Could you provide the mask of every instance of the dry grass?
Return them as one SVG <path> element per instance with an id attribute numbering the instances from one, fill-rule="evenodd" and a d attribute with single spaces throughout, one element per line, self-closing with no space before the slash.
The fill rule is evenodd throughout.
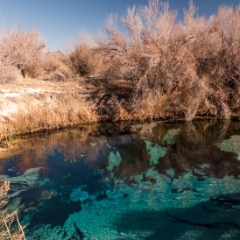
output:
<path id="1" fill-rule="evenodd" d="M 97 121 L 97 118 L 94 107 L 91 103 L 84 100 L 81 87 L 77 86 L 76 82 L 67 82 L 59 84 L 46 82 L 44 81 L 29 79 L 29 85 L 27 85 L 27 78 L 24 83 L 19 82 L 14 84 L 10 84 L 8 91 L 17 96 L 13 98 L 5 96 L 9 93 L 3 92 L 0 98 L 1 103 L 0 138 L 3 139 L 10 135 L 16 135 L 40 131 L 47 131 L 53 129 L 57 129 L 78 124 L 84 122 L 90 122 Z"/>
<path id="2" fill-rule="evenodd" d="M 1 136 L 3 137 L 10 134 L 16 135 L 24 133 L 30 133 L 55 129 L 76 125 L 83 122 L 90 122 L 96 120 L 91 112 L 91 107 L 87 108 L 87 104 L 79 99 L 77 99 L 70 95 L 66 96 L 63 95 L 55 102 L 56 106 L 47 106 L 45 105 L 41 107 L 39 106 L 32 106 L 32 104 L 24 104 L 20 105 L 20 108 L 16 115 L 12 115 L 11 118 L 6 120 L 7 123 L 3 123 L 1 126 Z"/>
<path id="3" fill-rule="evenodd" d="M 5 207 L 6 203 L 6 197 L 7 193 L 10 189 L 10 182 L 6 181 L 4 181 L 0 186 L 0 235 L 0 239 L 8 239 L 15 240 L 26 239 L 25 236 L 23 228 L 19 222 L 17 210 L 16 210 L 11 213 L 7 213 L 7 212 L 4 207 Z M 17 226 L 13 226 L 14 223 Z"/>

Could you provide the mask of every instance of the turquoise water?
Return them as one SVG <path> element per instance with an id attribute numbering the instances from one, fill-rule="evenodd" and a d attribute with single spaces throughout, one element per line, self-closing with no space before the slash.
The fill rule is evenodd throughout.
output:
<path id="1" fill-rule="evenodd" d="M 157 122 L 138 124 L 127 123 L 94 125 L 60 131 L 50 134 L 41 134 L 26 138 L 18 147 L 12 157 L 0 160 L 0 181 L 9 180 L 11 184 L 7 206 L 9 212 L 18 209 L 21 224 L 25 226 L 25 232 L 27 239 L 157 239 L 163 240 L 174 239 L 214 239 L 240 239 L 240 122 L 232 121 L 221 121 L 201 119 L 190 122 Z"/>

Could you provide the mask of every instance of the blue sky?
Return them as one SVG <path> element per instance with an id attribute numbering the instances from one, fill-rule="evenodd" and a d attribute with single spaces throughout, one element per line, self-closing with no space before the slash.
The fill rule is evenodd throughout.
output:
<path id="1" fill-rule="evenodd" d="M 146 0 L 0 0 L 0 5 L 1 9 L 0 16 L 0 27 L 6 26 L 10 27 L 19 20 L 21 24 L 21 29 L 34 29 L 39 30 L 41 34 L 47 41 L 47 46 L 54 50 L 66 48 L 69 41 L 74 41 L 78 33 L 79 33 L 83 30 L 93 35 L 97 35 L 101 27 L 103 26 L 108 15 L 112 13 L 120 16 L 124 15 L 128 6 L 139 5 L 147 5 L 148 1 Z M 198 14 L 208 16 L 216 12 L 219 6 L 223 4 L 231 6 L 237 6 L 240 2 L 240 0 L 195 0 L 194 2 L 198 9 Z M 188 6 L 188 0 L 169 0 L 170 8 L 178 10 L 178 14 L 181 19 L 182 16 L 182 9 Z"/>

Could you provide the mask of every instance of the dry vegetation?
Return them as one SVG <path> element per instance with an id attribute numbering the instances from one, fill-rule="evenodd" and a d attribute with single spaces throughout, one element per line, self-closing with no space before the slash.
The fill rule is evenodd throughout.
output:
<path id="1" fill-rule="evenodd" d="M 80 123 L 97 121 L 97 117 L 92 105 L 84 100 L 84 89 L 74 81 L 70 82 L 70 81 L 59 84 L 58 82 L 48 82 L 38 79 L 39 80 L 27 79 L 22 79 L 8 85 L 4 85 L 4 88 L 0 89 L 0 113 L 1 111 L 0 120 L 0 139 L 6 140 L 5 139 L 12 135 L 18 135 L 24 133 L 31 133 L 41 131 L 46 131 L 79 124 Z"/>
<path id="2" fill-rule="evenodd" d="M 94 76 L 100 74 L 100 70 L 102 65 L 102 56 L 96 51 L 95 50 L 97 46 L 96 40 L 85 32 L 81 32 L 83 33 L 79 34 L 77 43 L 74 46 L 72 50 L 69 54 L 69 58 L 68 60 L 70 65 L 73 67 L 77 74 L 84 77 L 93 75 Z"/>
<path id="3" fill-rule="evenodd" d="M 233 114 L 239 112 L 239 105 L 240 39 L 240 5 L 235 9 L 231 7 L 221 6 L 216 14 L 208 18 L 196 16 L 196 7 L 190 2 L 189 9 L 184 11 L 184 21 L 176 23 L 177 13 L 169 9 L 168 3 L 164 3 L 157 0 L 151 0 L 148 6 L 128 8 L 126 16 L 120 19 L 129 32 L 127 36 L 117 30 L 114 17 L 110 17 L 104 30 L 106 37 L 99 42 L 98 50 L 102 52 L 105 61 L 109 62 L 108 79 L 123 79 L 129 81 L 134 87 L 132 102 L 129 113 L 129 118 L 139 119 L 169 117 L 183 117 L 187 120 L 191 120 L 196 115 L 208 115 L 228 119 Z"/>
<path id="4" fill-rule="evenodd" d="M 66 53 L 46 51 L 44 41 L 37 31 L 23 31 L 18 28 L 1 31 L 0 51 L 1 55 L 0 62 L 1 84 L 13 82 L 14 78 L 20 79 L 23 83 L 30 78 L 59 86 L 64 86 L 71 78 L 71 84 L 75 82 L 76 91 L 56 93 L 50 95 L 40 96 L 40 102 L 32 101 L 26 109 L 26 104 L 22 106 L 15 117 L 3 117 L 5 126 L 1 125 L 1 138 L 10 133 L 29 132 L 53 128 L 57 128 L 86 121 L 107 120 L 140 120 L 160 118 L 184 118 L 191 121 L 195 116 L 210 116 L 227 119 L 233 116 L 239 116 L 240 104 L 239 88 L 240 68 L 240 6 L 236 7 L 221 6 L 216 13 L 208 18 L 197 15 L 195 5 L 190 0 L 189 9 L 184 10 L 184 19 L 177 23 L 177 12 L 170 9 L 168 3 L 155 0 L 150 0 L 147 6 L 128 8 L 125 16 L 119 19 L 127 31 L 127 35 L 117 29 L 118 21 L 113 15 L 109 17 L 100 37 L 95 39 L 83 32 L 79 37 L 77 43 L 73 45 L 72 50 Z M 47 99 L 51 96 L 55 99 L 51 105 Z M 79 87 L 84 90 L 79 91 Z"/>
<path id="5" fill-rule="evenodd" d="M 1 55 L 0 64 L 0 85 L 0 141 L 7 139 L 13 135 L 18 135 L 24 133 L 28 133 L 51 130 L 79 124 L 79 123 L 97 121 L 97 117 L 94 110 L 94 106 L 90 102 L 86 102 L 83 88 L 81 85 L 81 79 L 76 76 L 76 71 L 70 61 L 68 54 L 64 54 L 60 52 L 49 52 L 45 50 L 45 43 L 37 31 L 23 31 L 18 28 L 14 28 L 9 30 L 4 30 L 1 32 L 0 51 Z"/>
<path id="6" fill-rule="evenodd" d="M 45 45 L 44 40 L 39 37 L 39 33 L 35 30 L 29 31 L 23 31 L 18 28 L 20 27 L 15 27 L 11 29 L 5 29 L 1 30 L 0 35 L 0 67 L 1 83 L 8 82 L 14 78 L 14 73 L 18 70 L 22 70 L 26 64 L 37 58 L 39 54 Z"/>
<path id="7" fill-rule="evenodd" d="M 8 239 L 15 240 L 26 239 L 25 236 L 23 228 L 20 223 L 18 217 L 17 210 L 16 210 L 11 213 L 7 213 L 6 208 L 5 210 L 6 200 L 6 195 L 10 188 L 10 182 L 6 181 L 0 185 L 0 239 Z"/>

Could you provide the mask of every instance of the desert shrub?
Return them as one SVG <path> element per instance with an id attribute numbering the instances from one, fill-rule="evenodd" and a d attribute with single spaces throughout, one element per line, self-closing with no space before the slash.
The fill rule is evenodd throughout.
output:
<path id="1" fill-rule="evenodd" d="M 84 45 L 80 44 L 82 45 L 78 45 L 75 50 L 71 53 L 70 58 L 70 60 L 72 65 L 80 76 L 85 76 L 89 75 L 94 72 L 96 65 L 96 61 L 92 55 L 91 52 L 91 50 L 87 45 L 83 44 Z"/>
<path id="2" fill-rule="evenodd" d="M 240 5 L 235 10 L 233 7 L 221 6 L 218 10 L 217 14 L 213 15 L 208 19 L 195 16 L 196 9 L 191 3 L 189 10 L 185 13 L 184 26 L 183 31 L 185 36 L 189 36 L 186 39 L 186 46 L 192 53 L 197 63 L 197 74 L 202 83 L 201 82 L 202 88 L 205 93 L 205 102 L 212 108 L 206 109 L 206 113 L 214 112 L 212 115 L 225 118 L 230 118 L 231 113 L 239 109 L 239 98 L 238 94 L 239 90 L 238 84 L 240 79 L 239 73 L 240 59 L 239 55 L 240 41 L 240 27 L 239 23 L 240 15 Z"/>
<path id="3" fill-rule="evenodd" d="M 95 43 L 93 38 L 85 33 L 83 33 L 79 35 L 77 44 L 75 44 L 73 50 L 70 52 L 69 57 L 69 62 L 70 64 L 76 71 L 80 76 L 85 76 L 94 75 L 96 74 L 98 69 L 97 69 L 101 61 L 99 54 L 95 51 L 96 43 Z"/>
<path id="4" fill-rule="evenodd" d="M 61 53 L 59 52 L 43 52 L 39 58 L 39 62 L 42 67 L 46 73 L 50 73 L 55 71 L 60 67 L 62 63 L 60 59 L 61 57 Z"/>
<path id="5" fill-rule="evenodd" d="M 9 82 L 13 80 L 15 80 L 16 72 L 17 72 L 15 68 L 7 63 L 3 60 L 0 59 L 0 83 L 5 83 Z"/>
<path id="6" fill-rule="evenodd" d="M 22 69 L 21 70 L 23 77 L 37 78 L 39 76 L 43 73 L 43 69 L 39 62 L 38 62 L 37 59 L 30 61 L 25 64 L 24 65 Z"/>
<path id="7" fill-rule="evenodd" d="M 22 74 L 24 77 L 28 77 L 35 78 L 40 77 L 44 79 L 57 80 L 63 80 L 66 78 L 70 78 L 74 76 L 75 75 L 75 71 L 73 68 L 66 59 L 66 57 L 63 53 L 59 52 L 53 52 L 43 51 L 40 53 L 33 59 L 24 64 L 21 70 Z"/>
<path id="8" fill-rule="evenodd" d="M 186 98 L 189 88 L 197 89 L 197 84 L 193 81 L 197 81 L 196 68 L 196 62 L 190 51 L 179 41 L 181 34 L 176 24 L 176 12 L 169 10 L 169 4 L 157 1 L 150 1 L 148 6 L 137 8 L 128 8 L 126 17 L 120 19 L 128 30 L 128 36 L 124 36 L 116 27 L 114 18 L 112 16 L 108 19 L 107 24 L 104 30 L 106 37 L 100 43 L 99 50 L 104 52 L 107 61 L 111 62 L 110 68 L 106 71 L 110 78 L 115 77 L 131 80 L 135 87 L 132 104 L 132 109 L 134 116 L 141 119 L 148 118 L 156 118 L 167 114 L 164 108 L 166 107 L 168 114 L 173 115 L 185 116 L 190 119 L 197 106 L 191 111 L 185 106 L 186 100 L 183 104 L 181 98 Z M 188 84 L 188 90 L 183 88 Z"/>
<path id="9" fill-rule="evenodd" d="M 14 28 L 9 30 L 8 29 L 2 30 L 0 34 L 0 47 L 1 55 L 13 66 L 20 68 L 29 61 L 37 57 L 41 50 L 45 47 L 45 43 L 43 39 L 40 36 L 39 32 L 34 30 L 29 31 L 25 31 L 21 30 L 18 28 Z"/>
<path id="10" fill-rule="evenodd" d="M 62 64 L 61 64 L 59 68 L 59 72 L 66 78 L 71 78 L 75 76 L 76 74 L 76 73 L 75 69 L 68 65 Z"/>
<path id="11" fill-rule="evenodd" d="M 133 116 L 139 119 L 165 117 L 183 117 L 187 120 L 191 120 L 196 114 L 211 115 L 222 118 L 229 118 L 232 112 L 240 111 L 239 79 L 240 65 L 240 5 L 235 10 L 233 7 L 221 6 L 216 14 L 207 18 L 196 15 L 196 8 L 191 0 L 189 4 L 189 9 L 184 10 L 184 18 L 182 22 L 176 22 L 177 12 L 170 10 L 168 3 L 155 0 L 150 0 L 147 6 L 133 7 L 127 9 L 126 17 L 120 18 L 127 31 L 127 35 L 118 30 L 115 16 L 110 16 L 103 31 L 104 36 L 99 41 L 97 49 L 102 55 L 107 67 L 104 75 L 106 79 L 122 79 L 129 80 L 134 87 L 131 104 Z"/>
<path id="12" fill-rule="evenodd" d="M 25 65 L 37 58 L 42 49 L 45 47 L 45 42 L 40 36 L 39 32 L 34 30 L 28 31 L 24 31 L 17 28 L 10 29 L 4 29 L 0 31 L 0 65 L 4 67 L 7 72 L 1 77 L 1 81 L 5 81 L 9 78 L 8 73 L 14 68 L 23 69 Z"/>
<path id="13" fill-rule="evenodd" d="M 71 65 L 69 62 L 69 56 L 59 51 L 57 52 L 44 52 L 39 56 L 38 63 L 41 67 L 43 71 L 43 75 L 45 76 L 45 79 L 56 80 L 62 79 L 60 80 L 62 80 L 74 77 L 76 73 L 76 71 Z"/>

